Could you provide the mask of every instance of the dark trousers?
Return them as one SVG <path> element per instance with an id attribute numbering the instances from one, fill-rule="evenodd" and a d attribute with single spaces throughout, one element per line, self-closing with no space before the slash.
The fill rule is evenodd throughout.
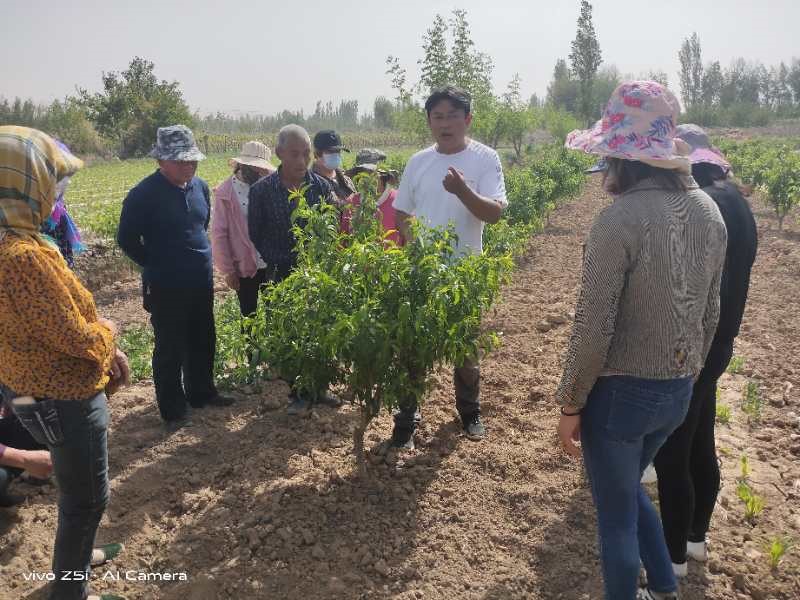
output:
<path id="1" fill-rule="evenodd" d="M 287 264 L 269 264 L 266 269 L 266 281 L 275 283 L 279 283 L 289 276 L 295 265 Z"/>
<path id="2" fill-rule="evenodd" d="M 454 380 L 456 408 L 462 419 L 480 412 L 480 366 L 477 360 L 465 359 L 463 365 L 454 369 Z M 400 429 L 415 430 L 421 418 L 417 402 L 414 397 L 409 397 L 394 416 L 395 428 Z"/>
<path id="3" fill-rule="evenodd" d="M 155 344 L 152 363 L 156 397 L 162 418 L 167 421 L 180 418 L 186 413 L 186 404 L 196 407 L 202 407 L 206 401 L 217 394 L 213 379 L 216 337 L 213 309 L 213 288 L 193 290 L 161 289 L 150 286 L 145 298 L 145 308 L 150 312 L 155 338 Z"/>
<path id="4" fill-rule="evenodd" d="M 654 463 L 658 476 L 658 484 L 662 524 L 672 562 L 678 564 L 685 563 L 687 541 L 700 542 L 705 539 L 719 490 L 720 475 L 715 446 L 716 393 L 718 379 L 725 371 L 733 353 L 733 341 L 712 344 L 704 367 L 694 385 L 691 403 L 685 421 L 667 440 L 656 456 Z"/>
<path id="5" fill-rule="evenodd" d="M 260 288 L 268 282 L 268 270 L 266 269 L 259 269 L 253 277 L 239 279 L 239 288 L 237 295 L 242 316 L 250 316 L 256 313 L 257 308 Z"/>
<path id="6" fill-rule="evenodd" d="M 18 469 L 14 469 L 10 467 L 6 466 L 0 466 L 0 498 L 4 498 L 8 491 L 9 486 L 13 478 L 18 475 Z"/>
<path id="7" fill-rule="evenodd" d="M 52 566 L 55 577 L 49 593 L 50 600 L 83 600 L 87 597 L 91 555 L 97 530 L 109 498 L 107 436 L 109 418 L 105 393 L 82 401 L 64 400 L 44 400 L 14 410 L 20 420 L 39 444 L 46 445 L 50 451 L 55 477 L 59 488 L 58 508 L 59 514 Z"/>
<path id="8" fill-rule="evenodd" d="M 23 450 L 34 450 L 45 449 L 46 446 L 37 442 L 19 420 L 12 411 L 3 418 L 0 418 L 0 443 L 8 447 Z M 0 497 L 5 494 L 12 479 L 19 476 L 22 472 L 22 469 L 6 466 L 0 466 Z M 3 395 L 0 393 L 0 404 L 3 400 Z"/>

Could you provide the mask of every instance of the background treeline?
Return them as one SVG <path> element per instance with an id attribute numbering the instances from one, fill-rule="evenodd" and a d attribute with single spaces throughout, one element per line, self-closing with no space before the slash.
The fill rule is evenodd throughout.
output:
<path id="1" fill-rule="evenodd" d="M 451 82 L 471 92 L 474 105 L 473 136 L 491 146 L 507 148 L 516 161 L 537 142 L 537 131 L 548 131 L 556 137 L 576 126 L 588 124 L 598 118 L 613 89 L 625 79 L 647 78 L 675 88 L 665 72 L 623 73 L 614 65 L 603 63 L 600 43 L 593 27 L 591 2 L 580 0 L 575 36 L 568 57 L 557 60 L 545 97 L 521 97 L 521 78 L 517 74 L 502 93 L 493 90 L 493 58 L 476 48 L 465 11 L 458 8 L 446 17 L 438 14 L 422 36 L 422 55 L 416 61 L 420 76 L 411 82 L 408 71 L 399 57 L 389 56 L 386 63 L 394 98 L 377 97 L 371 107 L 361 107 L 357 100 L 317 101 L 314 112 L 306 115 L 303 110 L 286 110 L 274 115 L 193 114 L 184 100 L 179 82 L 157 79 L 152 62 L 136 56 L 125 71 L 102 73 L 102 90 L 93 94 L 80 88 L 75 95 L 43 106 L 29 100 L 0 98 L 0 124 L 19 124 L 40 128 L 64 140 L 79 154 L 127 157 L 143 155 L 151 148 L 157 126 L 182 122 L 195 128 L 210 150 L 227 150 L 243 136 L 269 138 L 286 123 L 300 123 L 312 132 L 326 128 L 363 133 L 357 140 L 378 145 L 388 141 L 411 145 L 427 141 L 428 133 L 422 102 L 432 89 Z M 678 85 L 684 108 L 683 121 L 709 126 L 742 127 L 768 125 L 773 119 L 800 118 L 800 61 L 796 58 L 770 66 L 738 58 L 725 67 L 717 60 L 704 63 L 699 36 L 695 33 L 684 40 L 678 54 L 681 67 Z"/>
<path id="2" fill-rule="evenodd" d="M 679 53 L 681 66 L 680 79 L 681 93 L 687 119 L 709 126 L 734 126 L 765 125 L 775 118 L 789 118 L 800 117 L 800 62 L 797 58 L 768 67 L 761 63 L 747 61 L 743 58 L 737 58 L 726 67 L 722 67 L 718 59 L 704 64 L 699 36 L 695 33 L 684 41 Z"/>
<path id="3" fill-rule="evenodd" d="M 695 33 L 683 42 L 679 54 L 681 68 L 678 82 L 684 113 L 681 120 L 708 126 L 744 127 L 768 125 L 772 120 L 800 117 L 800 59 L 795 58 L 769 67 L 759 62 L 738 58 L 723 67 L 718 59 L 704 64 L 699 36 Z M 580 115 L 580 78 L 574 65 L 570 65 L 562 58 L 556 63 L 545 101 L 576 115 Z M 592 111 L 589 117 L 598 118 L 614 87 L 627 78 L 653 79 L 670 87 L 667 74 L 660 71 L 622 75 L 614 65 L 599 66 L 594 78 L 590 104 Z M 531 103 L 539 101 L 534 97 Z"/>

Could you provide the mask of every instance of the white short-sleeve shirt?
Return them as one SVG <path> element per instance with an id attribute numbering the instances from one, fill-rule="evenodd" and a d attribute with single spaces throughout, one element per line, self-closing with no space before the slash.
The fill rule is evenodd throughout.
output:
<path id="1" fill-rule="evenodd" d="M 443 186 L 443 181 L 450 166 L 462 172 L 468 186 L 479 195 L 493 199 L 503 206 L 507 205 L 505 186 L 501 162 L 496 151 L 474 140 L 469 140 L 466 148 L 457 154 L 443 154 L 437 151 L 435 145 L 416 153 L 408 162 L 403 173 L 394 208 L 414 216 L 429 227 L 447 227 L 451 221 L 458 236 L 457 254 L 479 254 L 482 250 L 482 235 L 484 222 L 474 216 L 455 195 L 447 192 Z"/>

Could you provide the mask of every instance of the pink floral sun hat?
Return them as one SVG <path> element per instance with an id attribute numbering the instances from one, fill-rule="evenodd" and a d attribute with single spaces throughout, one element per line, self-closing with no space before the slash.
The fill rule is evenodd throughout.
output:
<path id="1" fill-rule="evenodd" d="M 683 124 L 676 127 L 676 136 L 688 144 L 691 151 L 689 157 L 691 164 L 705 163 L 719 166 L 726 174 L 731 170 L 731 166 L 719 149 L 713 146 L 705 130 L 699 126 L 694 124 Z"/>
<path id="2" fill-rule="evenodd" d="M 675 95 L 656 81 L 629 81 L 618 86 L 612 94 L 601 119 L 592 129 L 574 131 L 567 135 L 566 147 L 597 155 L 638 161 L 660 168 L 678 170 L 687 174 L 691 172 L 691 164 L 688 157 L 689 145 L 676 137 L 676 122 L 681 109 Z"/>

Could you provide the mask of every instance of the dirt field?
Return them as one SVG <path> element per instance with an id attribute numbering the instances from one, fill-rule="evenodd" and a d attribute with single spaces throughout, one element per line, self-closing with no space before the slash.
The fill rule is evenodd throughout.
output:
<path id="1" fill-rule="evenodd" d="M 582 242 L 594 216 L 608 201 L 594 180 L 580 199 L 556 211 L 547 230 L 532 242 L 502 300 L 487 321 L 504 335 L 504 345 L 483 362 L 483 402 L 489 438 L 476 444 L 460 436 L 449 372 L 443 371 L 424 409 L 415 452 L 385 459 L 376 456 L 367 480 L 358 479 L 351 452 L 351 433 L 357 415 L 349 409 L 322 409 L 307 418 L 288 417 L 283 410 L 287 388 L 277 381 L 244 395 L 232 408 L 194 412 L 190 427 L 170 435 L 162 429 L 149 383 L 120 392 L 111 402 L 110 462 L 113 498 L 99 533 L 100 541 L 123 541 L 127 547 L 122 557 L 95 572 L 94 590 L 119 593 L 130 599 L 355 599 L 359 598 L 436 599 L 590 599 L 602 597 L 592 504 L 580 466 L 562 454 L 554 442 L 557 413 L 552 404 L 577 292 Z M 792 217 L 779 235 L 776 220 L 755 201 L 761 241 L 745 323 L 735 352 L 746 359 L 741 374 L 724 376 L 721 401 L 733 408 L 730 425 L 717 425 L 724 484 L 711 532 L 711 559 L 706 568 L 692 562 L 682 599 L 800 599 L 800 547 L 791 549 L 777 570 L 770 570 L 766 545 L 774 537 L 800 538 L 800 324 L 796 313 L 800 283 L 800 227 Z M 23 572 L 47 571 L 56 521 L 55 487 L 15 486 L 30 498 L 21 508 L 0 515 L 0 599 L 41 598 L 40 585 L 24 581 Z M 111 285 L 108 274 L 88 277 L 103 313 L 125 324 L 144 319 L 135 278 Z M 735 491 L 741 455 L 749 457 L 752 487 L 767 505 L 752 526 Z M 764 409 L 761 424 L 750 426 L 741 409 L 741 395 L 748 378 L 760 383 Z M 383 416 L 367 435 L 371 447 L 389 436 L 390 420 Z M 184 573 L 188 581 L 128 581 L 149 573 Z"/>

